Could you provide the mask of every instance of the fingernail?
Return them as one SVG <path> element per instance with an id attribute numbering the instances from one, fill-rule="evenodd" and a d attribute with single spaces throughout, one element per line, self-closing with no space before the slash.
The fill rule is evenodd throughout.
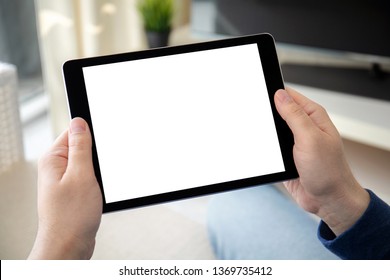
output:
<path id="1" fill-rule="evenodd" d="M 75 118 L 71 120 L 70 127 L 70 131 L 72 134 L 75 133 L 85 132 L 86 130 L 86 124 L 84 120 L 80 118 Z"/>
<path id="2" fill-rule="evenodd" d="M 292 100 L 291 96 L 288 94 L 286 90 L 281 89 L 276 92 L 276 98 L 282 103 L 288 102 Z"/>

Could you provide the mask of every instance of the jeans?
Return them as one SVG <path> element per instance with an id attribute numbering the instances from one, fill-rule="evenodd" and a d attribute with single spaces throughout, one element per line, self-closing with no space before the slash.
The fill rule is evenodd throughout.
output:
<path id="1" fill-rule="evenodd" d="M 218 259 L 318 259 L 339 259 L 335 255 L 328 251 L 317 238 L 317 229 L 319 221 L 303 210 L 289 197 L 272 185 L 265 185 L 214 195 L 211 199 L 208 212 L 208 228 L 211 244 Z"/>

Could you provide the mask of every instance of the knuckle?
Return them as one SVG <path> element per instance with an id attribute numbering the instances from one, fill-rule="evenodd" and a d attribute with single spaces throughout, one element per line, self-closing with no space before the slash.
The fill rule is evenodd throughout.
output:
<path id="1" fill-rule="evenodd" d="M 67 159 L 68 155 L 68 149 L 65 147 L 55 147 L 57 148 L 53 148 L 45 153 L 44 155 L 39 158 L 38 163 L 38 167 L 40 168 L 44 168 L 52 165 L 54 160 L 56 160 L 60 158 Z"/>
<path id="2" fill-rule="evenodd" d="M 318 112 L 319 112 L 324 115 L 327 115 L 328 114 L 325 108 L 321 105 L 317 104 L 317 108 Z"/>
<path id="3" fill-rule="evenodd" d="M 292 106 L 288 112 L 288 117 L 292 119 L 299 119 L 305 116 L 306 114 L 304 110 L 299 106 L 294 104 Z"/>
<path id="4" fill-rule="evenodd" d="M 91 149 L 91 141 L 87 137 L 83 137 L 83 135 L 74 135 L 74 136 L 70 138 L 69 145 L 70 148 L 75 148 L 78 150 L 86 150 Z"/>

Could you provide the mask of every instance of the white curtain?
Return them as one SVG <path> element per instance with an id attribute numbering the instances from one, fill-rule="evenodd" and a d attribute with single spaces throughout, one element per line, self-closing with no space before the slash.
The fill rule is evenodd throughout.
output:
<path id="1" fill-rule="evenodd" d="M 136 0 L 36 0 L 36 7 L 38 26 L 38 32 L 42 62 L 45 88 L 50 98 L 50 112 L 54 136 L 59 134 L 68 127 L 69 117 L 61 70 L 62 64 L 69 59 L 131 51 L 138 50 L 146 48 L 146 41 L 141 21 L 136 8 Z M 175 27 L 188 23 L 190 0 L 176 0 L 176 14 L 174 20 Z"/>

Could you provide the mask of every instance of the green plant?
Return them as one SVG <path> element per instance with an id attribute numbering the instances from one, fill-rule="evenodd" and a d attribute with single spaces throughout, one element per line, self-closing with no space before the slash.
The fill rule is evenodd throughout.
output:
<path id="1" fill-rule="evenodd" d="M 171 30 L 171 25 L 173 14 L 173 0 L 138 0 L 138 9 L 143 19 L 144 26 L 147 31 L 163 32 Z"/>

